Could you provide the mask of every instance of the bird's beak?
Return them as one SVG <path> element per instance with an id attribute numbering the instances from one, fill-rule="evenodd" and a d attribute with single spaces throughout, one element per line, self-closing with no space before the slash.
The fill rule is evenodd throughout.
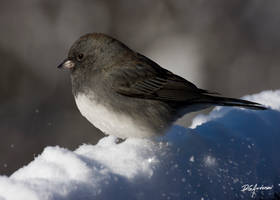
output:
<path id="1" fill-rule="evenodd" d="M 56 68 L 61 68 L 70 69 L 74 67 L 75 67 L 75 63 L 71 60 L 70 59 L 66 59 Z"/>

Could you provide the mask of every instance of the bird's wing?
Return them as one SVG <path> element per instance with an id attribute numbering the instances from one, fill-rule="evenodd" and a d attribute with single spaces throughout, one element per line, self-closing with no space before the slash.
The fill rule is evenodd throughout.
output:
<path id="1" fill-rule="evenodd" d="M 178 76 L 169 71 L 162 68 L 157 64 L 149 59 L 137 53 L 137 62 L 132 62 L 126 66 L 119 68 L 121 76 L 118 80 L 114 86 L 116 92 L 122 95 L 139 98 L 152 99 L 158 100 L 169 101 L 181 102 L 194 100 L 198 98 L 203 94 L 208 94 L 207 90 L 198 89 L 195 85 L 181 77 Z"/>

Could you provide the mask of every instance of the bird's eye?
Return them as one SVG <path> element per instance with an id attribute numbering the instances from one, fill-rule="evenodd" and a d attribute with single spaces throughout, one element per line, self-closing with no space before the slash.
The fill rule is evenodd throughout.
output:
<path id="1" fill-rule="evenodd" d="M 79 62 L 80 61 L 83 59 L 84 55 L 82 54 L 78 54 L 77 58 Z"/>

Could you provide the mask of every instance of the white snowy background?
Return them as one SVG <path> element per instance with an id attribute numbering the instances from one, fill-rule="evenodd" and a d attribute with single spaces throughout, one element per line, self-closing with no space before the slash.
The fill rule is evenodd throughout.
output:
<path id="1" fill-rule="evenodd" d="M 97 145 L 84 144 L 74 151 L 59 147 L 46 147 L 43 152 L 30 163 L 14 172 L 10 177 L 0 175 L 0 200 L 40 200 L 115 199 L 198 199 L 202 200 L 211 199 L 252 199 L 252 193 L 247 191 L 241 192 L 242 185 L 249 184 L 258 184 L 258 186 L 272 186 L 272 190 L 256 191 L 257 197 L 273 198 L 274 193 L 280 193 L 280 90 L 276 91 L 266 91 L 259 94 L 245 97 L 247 99 L 261 103 L 271 108 L 264 111 L 258 111 L 235 108 L 216 107 L 209 115 L 200 115 L 194 118 L 192 126 L 188 129 L 178 126 L 173 126 L 167 135 L 156 140 L 134 139 L 128 139 L 120 144 L 116 144 L 116 139 L 110 136 L 102 138 Z"/>

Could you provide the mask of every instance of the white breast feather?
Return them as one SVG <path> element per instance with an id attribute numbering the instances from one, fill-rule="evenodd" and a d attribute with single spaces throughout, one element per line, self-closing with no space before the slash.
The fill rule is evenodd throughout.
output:
<path id="1" fill-rule="evenodd" d="M 123 114 L 116 113 L 108 109 L 103 105 L 94 101 L 94 95 L 91 95 L 90 99 L 85 95 L 79 94 L 75 99 L 78 108 L 83 116 L 89 121 L 96 127 L 106 134 L 113 135 L 122 138 L 135 137 L 142 138 L 146 137 L 150 137 L 154 135 L 148 128 L 135 123 L 134 119 L 130 117 Z"/>

